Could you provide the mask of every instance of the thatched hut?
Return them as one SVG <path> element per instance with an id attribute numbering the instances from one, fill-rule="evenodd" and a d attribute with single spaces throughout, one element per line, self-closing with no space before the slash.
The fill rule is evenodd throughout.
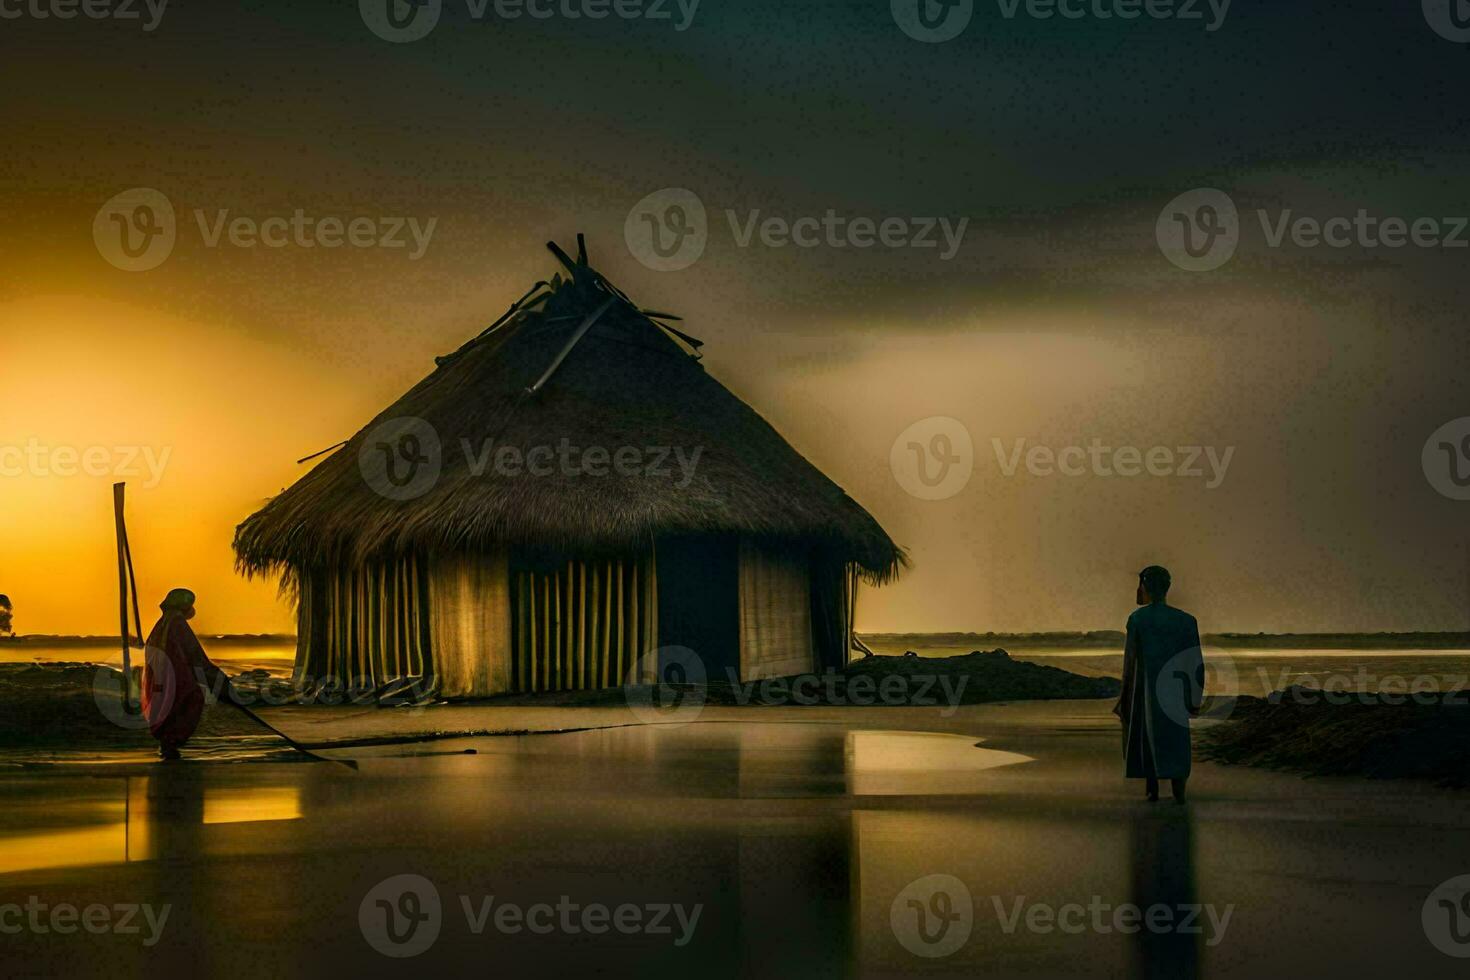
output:
<path id="1" fill-rule="evenodd" d="M 707 374 L 698 359 L 699 342 L 670 325 L 673 316 L 642 310 L 588 265 L 581 238 L 576 259 L 549 245 L 569 273 L 538 284 L 487 330 L 438 362 L 436 370 L 292 486 L 239 526 L 234 544 L 244 574 L 280 573 L 299 615 L 298 679 L 378 687 L 415 681 L 446 697 L 613 686 L 655 676 L 659 649 L 694 650 L 711 679 L 755 679 L 842 666 L 849 659 L 857 584 L 890 580 L 904 563 L 902 552 L 868 513 L 791 447 L 762 417 Z"/>

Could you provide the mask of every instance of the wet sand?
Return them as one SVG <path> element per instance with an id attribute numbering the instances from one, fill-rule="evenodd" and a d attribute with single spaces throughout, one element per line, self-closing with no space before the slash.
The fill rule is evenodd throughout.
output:
<path id="1" fill-rule="evenodd" d="M 1140 784 L 1118 777 L 1117 730 L 1104 701 L 965 706 L 946 719 L 933 709 L 707 708 L 692 725 L 632 725 L 625 710 L 507 709 L 495 716 L 494 729 L 618 726 L 567 734 L 464 738 L 330 751 L 359 760 L 360 771 L 325 764 L 151 765 L 131 756 L 100 765 L 0 769 L 0 903 L 172 905 L 157 945 L 145 949 L 140 935 L 33 933 L 0 936 L 10 976 L 156 976 L 160 971 L 229 976 L 383 975 L 650 976 L 1172 976 L 1355 975 L 1464 976 L 1466 961 L 1441 954 L 1425 938 L 1420 909 L 1436 884 L 1470 870 L 1470 809 L 1461 795 L 1417 783 L 1319 779 L 1198 763 L 1188 806 L 1143 803 Z M 686 945 L 676 923 L 669 934 L 474 932 L 460 897 L 475 911 L 487 896 L 508 903 L 702 907 Z M 1223 937 L 1046 931 L 1006 930 L 1001 908 L 1123 903 L 1234 906 Z M 414 959 L 391 959 L 370 947 L 359 918 L 371 888 L 402 873 L 430 879 L 443 905 L 437 939 Z M 973 903 L 973 929 L 955 951 L 938 959 L 915 955 L 905 888 L 936 873 L 960 880 Z M 434 710 L 402 717 L 415 726 L 484 728 L 487 709 L 461 708 L 451 722 Z M 313 724 L 350 731 L 356 710 L 382 718 L 383 709 L 341 709 Z M 301 736 L 301 710 L 283 709 L 272 720 Z M 368 929 L 384 914 L 367 902 Z"/>

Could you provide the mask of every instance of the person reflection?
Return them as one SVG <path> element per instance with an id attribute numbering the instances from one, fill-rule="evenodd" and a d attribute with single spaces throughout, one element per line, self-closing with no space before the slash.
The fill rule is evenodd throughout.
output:
<path id="1" fill-rule="evenodd" d="M 1192 978 L 1197 976 L 1200 917 L 1189 910 L 1196 908 L 1191 813 L 1187 808 L 1162 811 L 1152 810 L 1136 815 L 1131 826 L 1132 902 L 1144 915 L 1138 931 L 1134 935 L 1132 976 L 1144 978 Z M 1159 906 L 1168 910 L 1167 918 Z"/>

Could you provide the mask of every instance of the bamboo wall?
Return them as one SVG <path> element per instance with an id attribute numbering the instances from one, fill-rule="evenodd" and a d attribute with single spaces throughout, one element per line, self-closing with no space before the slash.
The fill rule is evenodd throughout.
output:
<path id="1" fill-rule="evenodd" d="M 605 688 L 653 680 L 657 666 L 649 655 L 658 649 L 656 572 L 652 558 L 590 562 L 570 561 L 554 572 L 513 571 L 511 587 L 512 622 L 511 635 L 512 684 L 515 690 L 531 692 Z"/>
<path id="2" fill-rule="evenodd" d="M 312 683 L 329 680 L 352 689 L 372 689 L 404 678 L 421 678 L 431 673 L 428 583 L 423 560 L 407 559 L 398 562 L 370 564 L 357 569 L 317 570 L 302 577 L 298 605 L 298 650 L 295 673 L 298 683 Z"/>
<path id="3" fill-rule="evenodd" d="M 550 572 L 518 567 L 503 554 L 470 558 L 412 559 L 303 574 L 299 593 L 297 682 L 307 684 L 330 680 L 342 689 L 373 690 L 395 682 L 416 681 L 421 691 L 448 697 L 480 697 L 509 692 L 541 692 L 604 688 L 655 681 L 658 666 L 653 655 L 659 647 L 657 574 L 653 555 L 622 560 L 570 561 Z M 849 656 L 857 582 L 856 569 L 843 563 L 800 559 L 747 546 L 740 549 L 740 670 L 743 680 L 845 666 Z"/>

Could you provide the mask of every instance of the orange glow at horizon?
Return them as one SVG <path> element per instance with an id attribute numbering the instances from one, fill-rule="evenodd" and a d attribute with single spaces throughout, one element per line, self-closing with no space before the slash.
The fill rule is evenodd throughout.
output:
<path id="1" fill-rule="evenodd" d="M 246 336 L 108 303 L 54 298 L 0 306 L 6 367 L 0 414 L 0 590 L 14 600 L 16 633 L 115 634 L 118 628 L 116 551 L 111 488 L 114 481 L 128 483 L 128 523 L 146 632 L 159 599 L 170 587 L 187 586 L 200 595 L 198 632 L 294 632 L 294 620 L 272 582 L 246 580 L 233 572 L 233 527 L 305 471 L 294 459 L 343 438 L 365 399 L 332 381 L 333 372 Z"/>

